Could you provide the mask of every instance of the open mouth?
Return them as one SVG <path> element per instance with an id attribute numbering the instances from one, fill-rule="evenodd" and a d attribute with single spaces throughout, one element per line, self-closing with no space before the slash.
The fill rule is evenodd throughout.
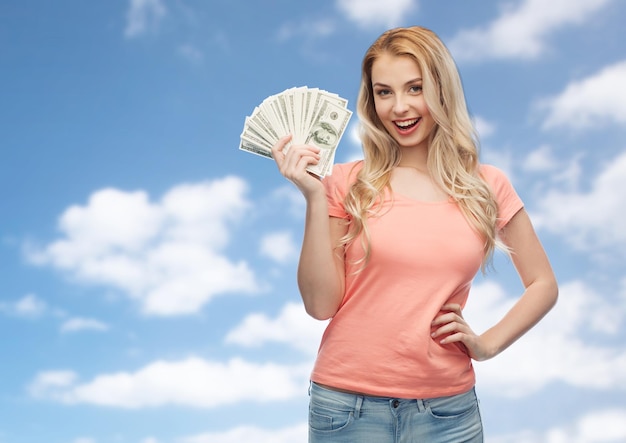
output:
<path id="1" fill-rule="evenodd" d="M 421 119 L 422 118 L 419 118 L 415 119 L 400 121 L 394 121 L 394 123 L 398 128 L 402 130 L 406 130 L 410 129 L 416 125 Z"/>

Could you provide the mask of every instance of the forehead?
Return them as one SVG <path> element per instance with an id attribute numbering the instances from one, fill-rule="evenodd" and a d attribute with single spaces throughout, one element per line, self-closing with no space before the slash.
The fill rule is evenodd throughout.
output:
<path id="1" fill-rule="evenodd" d="M 398 56 L 384 53 L 373 62 L 371 75 L 373 84 L 378 82 L 387 84 L 396 83 L 402 84 L 409 81 L 422 77 L 420 67 L 414 59 L 408 56 Z"/>

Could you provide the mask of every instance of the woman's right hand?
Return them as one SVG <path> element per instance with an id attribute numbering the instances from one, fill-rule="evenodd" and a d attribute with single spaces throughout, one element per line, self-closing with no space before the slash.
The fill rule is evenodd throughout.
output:
<path id="1" fill-rule="evenodd" d="M 272 149 L 272 155 L 276 163 L 281 174 L 297 186 L 305 197 L 322 189 L 323 187 L 320 179 L 306 170 L 309 165 L 316 165 L 320 159 L 320 148 L 309 145 L 292 145 L 285 153 L 285 148 L 293 136 L 287 135 L 278 140 Z"/>

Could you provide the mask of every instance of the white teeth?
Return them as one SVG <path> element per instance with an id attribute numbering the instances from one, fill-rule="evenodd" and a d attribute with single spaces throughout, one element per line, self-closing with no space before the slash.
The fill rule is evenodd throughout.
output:
<path id="1" fill-rule="evenodd" d="M 414 120 L 398 122 L 395 122 L 398 127 L 405 128 L 414 125 L 420 119 L 414 119 Z"/>

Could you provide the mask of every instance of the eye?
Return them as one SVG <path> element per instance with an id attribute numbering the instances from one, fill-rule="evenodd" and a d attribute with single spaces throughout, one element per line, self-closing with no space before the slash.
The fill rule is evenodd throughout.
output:
<path id="1" fill-rule="evenodd" d="M 391 91 L 388 89 L 382 89 L 382 88 L 374 91 L 375 94 L 382 97 L 386 96 L 391 94 Z"/>
<path id="2" fill-rule="evenodd" d="M 422 86 L 420 85 L 414 85 L 409 88 L 409 91 L 412 93 L 418 94 L 422 92 Z"/>

